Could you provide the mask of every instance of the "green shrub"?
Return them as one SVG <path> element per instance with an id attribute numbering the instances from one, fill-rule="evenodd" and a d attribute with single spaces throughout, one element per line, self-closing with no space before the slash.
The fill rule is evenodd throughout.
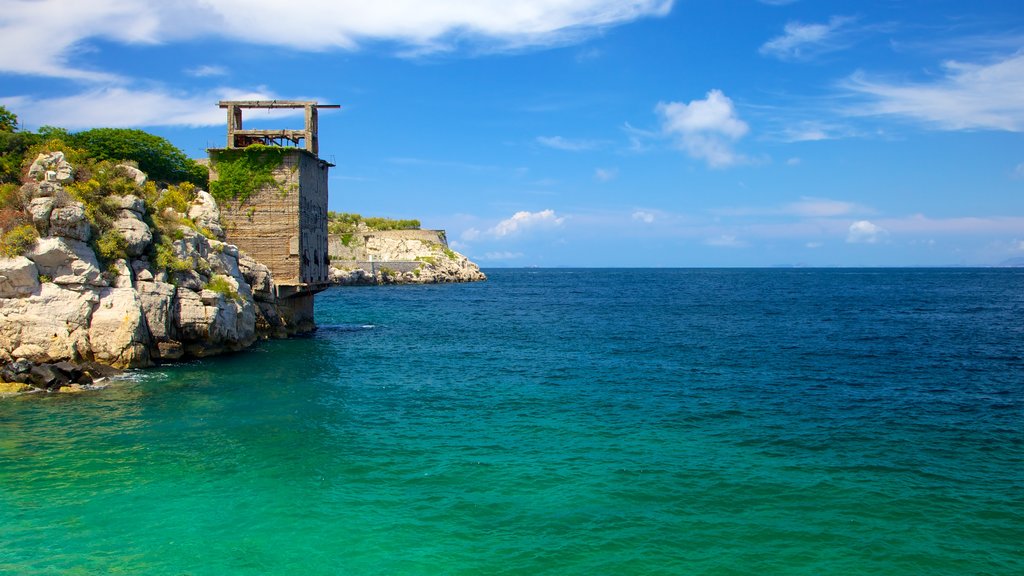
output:
<path id="1" fill-rule="evenodd" d="M 450 259 L 453 260 L 458 260 L 458 256 L 454 251 L 447 247 L 443 249 L 444 254 Z"/>
<path id="2" fill-rule="evenodd" d="M 156 212 L 159 216 L 165 209 L 169 207 L 180 213 L 185 214 L 188 212 L 189 206 L 196 196 L 196 187 L 190 183 L 186 182 L 176 186 L 170 186 L 165 190 L 159 194 L 159 197 L 154 206 Z"/>
<path id="3" fill-rule="evenodd" d="M 18 119 L 17 115 L 9 110 L 4 106 L 0 104 L 0 132 L 13 132 L 17 129 L 18 123 Z"/>
<path id="4" fill-rule="evenodd" d="M 415 219 L 393 219 L 378 217 L 370 217 L 363 220 L 367 227 L 378 231 L 395 230 L 410 230 L 419 229 L 421 224 L 419 220 Z"/>
<path id="5" fill-rule="evenodd" d="M 14 227 L 4 233 L 0 240 L 0 255 L 7 257 L 14 257 L 22 255 L 34 246 L 39 236 L 34 226 L 30 224 L 23 224 Z"/>
<path id="6" fill-rule="evenodd" d="M 157 243 L 154 252 L 154 260 L 155 265 L 158 270 L 165 270 L 170 273 L 177 272 L 184 272 L 192 269 L 193 265 L 191 261 L 179 258 L 170 244 L 166 242 Z"/>
<path id="7" fill-rule="evenodd" d="M 208 174 L 205 169 L 164 138 L 136 129 L 110 128 L 97 128 L 72 134 L 69 139 L 72 144 L 87 151 L 94 159 L 118 162 L 129 160 L 136 162 L 140 170 L 147 173 L 148 177 L 160 182 L 175 183 L 190 182 L 204 188 L 208 182 Z"/>
<path id="8" fill-rule="evenodd" d="M 97 255 L 104 262 L 112 262 L 119 259 L 127 259 L 127 253 L 128 243 L 124 236 L 116 229 L 108 229 L 101 234 L 95 241 L 95 248 Z"/>
<path id="9" fill-rule="evenodd" d="M 13 183 L 0 184 L 0 209 L 19 210 L 24 210 L 24 203 L 20 191 L 20 185 Z"/>
<path id="10" fill-rule="evenodd" d="M 10 132 L 0 131 L 0 182 L 21 183 L 25 158 L 31 148 L 40 145 L 42 138 L 35 134 L 23 132 Z"/>
<path id="11" fill-rule="evenodd" d="M 419 220 L 413 219 L 394 219 L 379 217 L 369 217 L 365 218 L 356 213 L 342 213 L 330 211 L 328 215 L 328 233 L 336 235 L 352 234 L 361 224 L 373 230 L 379 231 L 394 230 L 409 230 L 420 229 L 421 224 Z"/>
<path id="12" fill-rule="evenodd" d="M 229 299 L 239 302 L 243 299 L 241 297 L 238 293 L 223 275 L 214 275 L 210 280 L 205 287 Z"/>

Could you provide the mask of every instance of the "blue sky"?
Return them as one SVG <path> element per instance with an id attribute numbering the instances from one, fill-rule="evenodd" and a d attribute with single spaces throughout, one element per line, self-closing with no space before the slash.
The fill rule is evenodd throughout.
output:
<path id="1" fill-rule="evenodd" d="M 447 229 L 452 246 L 487 266 L 878 266 L 993 265 L 1024 254 L 1024 3 L 1013 1 L 611 0 L 397 0 L 361 1 L 199 0 L 148 2 L 137 0 L 0 0 L 0 102 L 18 114 L 28 130 L 47 124 L 76 129 L 104 126 L 138 127 L 163 135 L 194 157 L 224 144 L 225 118 L 216 101 L 237 98 L 313 99 L 344 106 L 321 114 L 321 155 L 336 164 L 330 179 L 331 210 L 421 220 L 426 227 Z M 246 114 L 246 124 L 299 128 L 302 118 Z"/>

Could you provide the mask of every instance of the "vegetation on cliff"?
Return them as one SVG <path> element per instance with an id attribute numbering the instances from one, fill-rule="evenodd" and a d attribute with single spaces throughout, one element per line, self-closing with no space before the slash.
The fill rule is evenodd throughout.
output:
<path id="1" fill-rule="evenodd" d="M 167 256 L 176 228 L 183 224 L 209 236 L 209 232 L 183 216 L 196 196 L 197 186 L 204 187 L 208 181 L 208 170 L 165 139 L 139 130 L 99 128 L 73 133 L 60 128 L 44 127 L 35 133 L 16 130 L 18 117 L 0 105 L 0 254 L 10 257 L 19 255 L 31 248 L 39 234 L 47 232 L 33 225 L 33 210 L 45 205 L 46 211 L 68 207 L 80 201 L 89 225 L 88 242 L 104 266 L 129 256 L 130 243 L 118 226 L 125 209 L 133 209 L 123 199 L 134 196 L 143 200 L 141 217 L 152 233 L 153 238 L 148 250 L 150 259 L 158 268 L 172 271 L 185 267 Z M 58 155 L 55 167 L 60 186 L 55 186 L 49 202 L 33 202 L 31 188 L 46 184 L 47 174 L 36 165 L 42 155 Z M 60 166 L 67 166 L 67 174 L 60 174 Z"/>
<path id="2" fill-rule="evenodd" d="M 98 128 L 75 132 L 53 126 L 43 126 L 37 132 L 17 131 L 17 115 L 0 105 L 0 183 L 17 183 L 22 181 L 26 170 L 38 153 L 38 147 L 54 148 L 46 145 L 56 140 L 61 143 L 71 163 L 81 166 L 83 157 L 96 162 L 107 160 L 116 163 L 131 162 L 156 182 L 171 184 L 190 182 L 202 188 L 208 186 L 208 171 L 206 167 L 189 158 L 185 153 L 163 138 L 140 130 L 117 128 Z M 74 151 L 80 152 L 82 157 L 75 157 Z"/>
<path id="3" fill-rule="evenodd" d="M 420 230 L 421 224 L 418 219 L 393 219 L 381 217 L 364 217 L 359 214 L 329 211 L 328 216 L 328 233 L 340 237 L 344 245 L 349 246 L 353 236 L 357 230 L 362 229 L 374 231 L 401 230 Z"/>
<path id="4" fill-rule="evenodd" d="M 265 186 L 273 186 L 280 189 L 281 185 L 274 176 L 274 171 L 281 163 L 287 149 L 259 144 L 254 144 L 242 149 L 225 149 L 211 152 L 211 165 L 217 173 L 217 179 L 210 183 L 210 192 L 218 202 L 236 201 L 242 203 Z"/>

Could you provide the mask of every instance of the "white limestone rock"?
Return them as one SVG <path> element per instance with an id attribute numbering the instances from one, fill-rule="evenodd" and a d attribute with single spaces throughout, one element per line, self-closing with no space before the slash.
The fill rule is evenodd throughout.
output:
<path id="1" fill-rule="evenodd" d="M 174 299 L 176 292 L 175 285 L 159 282 L 139 281 L 136 285 L 142 311 L 145 316 L 152 339 L 158 342 L 174 339 L 176 326 L 175 321 L 175 304 Z"/>
<path id="2" fill-rule="evenodd" d="M 246 282 L 250 287 L 252 291 L 254 299 L 260 302 L 272 302 L 276 297 L 271 275 L 268 267 L 243 253 L 240 252 L 238 260 L 239 269 Z"/>
<path id="3" fill-rule="evenodd" d="M 132 257 L 136 257 L 142 255 L 153 240 L 153 235 L 148 225 L 132 212 L 124 209 L 121 214 L 133 215 L 129 217 L 121 217 L 113 222 L 113 227 L 123 236 L 127 243 L 127 254 Z"/>
<path id="4" fill-rule="evenodd" d="M 112 196 L 111 198 L 119 210 L 125 210 L 133 213 L 140 218 L 144 216 L 146 211 L 145 206 L 145 201 L 137 196 L 131 195 L 125 195 L 123 196 Z"/>
<path id="5" fill-rule="evenodd" d="M 93 357 L 97 362 L 118 368 L 125 368 L 145 365 L 149 365 L 149 335 L 137 292 L 129 288 L 104 288 L 99 291 L 98 299 L 93 310 L 88 332 Z"/>
<path id="6" fill-rule="evenodd" d="M 133 288 L 133 283 L 132 270 L 128 265 L 127 261 L 123 259 L 116 259 L 111 265 L 111 269 L 114 273 L 113 279 L 111 282 L 111 286 L 115 288 Z"/>
<path id="7" fill-rule="evenodd" d="M 49 276 L 56 284 L 67 285 L 107 286 L 102 277 L 95 254 L 91 248 L 83 242 L 61 237 L 48 237 L 39 239 L 34 248 L 24 255 L 35 263 L 40 273 Z"/>
<path id="8" fill-rule="evenodd" d="M 220 213 L 218 205 L 212 195 L 203 190 L 198 190 L 196 196 L 188 210 L 188 217 L 192 219 L 200 228 L 204 228 L 213 233 L 218 240 L 224 240 L 225 233 L 220 223 Z"/>
<path id="9" fill-rule="evenodd" d="M 119 164 L 114 167 L 124 175 L 134 180 L 137 185 L 141 186 L 145 184 L 147 180 L 147 174 L 136 167 L 125 164 Z"/>
<path id="10" fill-rule="evenodd" d="M 70 182 L 73 178 L 73 168 L 66 160 L 63 152 L 57 151 L 55 152 L 39 154 L 29 169 L 29 176 L 37 180 L 43 180 L 53 182 L 65 183 Z"/>
<path id="11" fill-rule="evenodd" d="M 53 209 L 50 217 L 49 234 L 53 236 L 60 236 L 76 240 L 85 241 L 89 239 L 91 231 L 89 222 L 87 218 L 84 206 L 81 202 L 75 202 L 68 206 Z"/>
<path id="12" fill-rule="evenodd" d="M 38 198 L 34 198 L 29 202 L 28 211 L 31 215 L 33 223 L 39 233 L 44 236 L 49 233 L 51 215 L 55 204 L 55 199 L 51 197 L 42 197 Z"/>
<path id="13" fill-rule="evenodd" d="M 27 296 L 37 291 L 40 285 L 37 267 L 34 262 L 22 256 L 11 258 L 0 258 L 0 298 L 7 298 Z"/>
<path id="14" fill-rule="evenodd" d="M 0 360 L 9 361 L 18 358 L 26 358 L 35 363 L 86 359 L 90 357 L 89 327 L 94 306 L 99 300 L 96 290 L 91 288 L 71 289 L 50 282 L 42 284 L 37 292 L 25 298 L 0 298 Z"/>

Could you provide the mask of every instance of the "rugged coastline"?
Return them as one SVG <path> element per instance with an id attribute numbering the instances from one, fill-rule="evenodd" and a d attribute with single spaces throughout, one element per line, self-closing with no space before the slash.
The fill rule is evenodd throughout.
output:
<path id="1" fill-rule="evenodd" d="M 17 191 L 24 209 L 26 240 L 20 254 L 0 258 L 0 378 L 10 384 L 5 391 L 23 391 L 25 386 L 49 390 L 75 385 L 88 385 L 108 367 L 116 369 L 147 367 L 156 363 L 242 350 L 261 338 L 284 337 L 295 331 L 278 310 L 275 286 L 268 268 L 224 241 L 217 203 L 207 192 L 187 185 L 166 187 L 158 191 L 141 171 L 130 165 L 108 165 L 74 190 L 76 170 L 59 150 L 38 155 L 29 172 L 30 180 Z M 95 206 L 75 198 L 96 179 L 117 192 L 106 196 Z M 105 231 L 101 233 L 89 221 L 101 209 L 105 211 Z M 104 259 L 105 253 L 124 256 Z"/>
<path id="2" fill-rule="evenodd" d="M 23 219 L 24 240 L 0 256 L 0 396 L 45 391 L 79 391 L 94 388 L 97 382 L 120 370 L 243 350 L 258 340 L 293 335 L 306 327 L 290 324 L 269 268 L 227 241 L 218 203 L 210 193 L 187 184 L 157 188 L 142 171 L 130 164 L 106 164 L 83 176 L 59 150 L 38 154 L 28 170 L 26 181 L 15 191 L 13 217 Z M 359 222 L 348 235 L 330 235 L 330 282 L 332 286 L 469 282 L 487 279 L 476 264 L 449 247 L 443 230 L 378 230 Z M 82 192 L 93 188 L 93 197 Z"/>

